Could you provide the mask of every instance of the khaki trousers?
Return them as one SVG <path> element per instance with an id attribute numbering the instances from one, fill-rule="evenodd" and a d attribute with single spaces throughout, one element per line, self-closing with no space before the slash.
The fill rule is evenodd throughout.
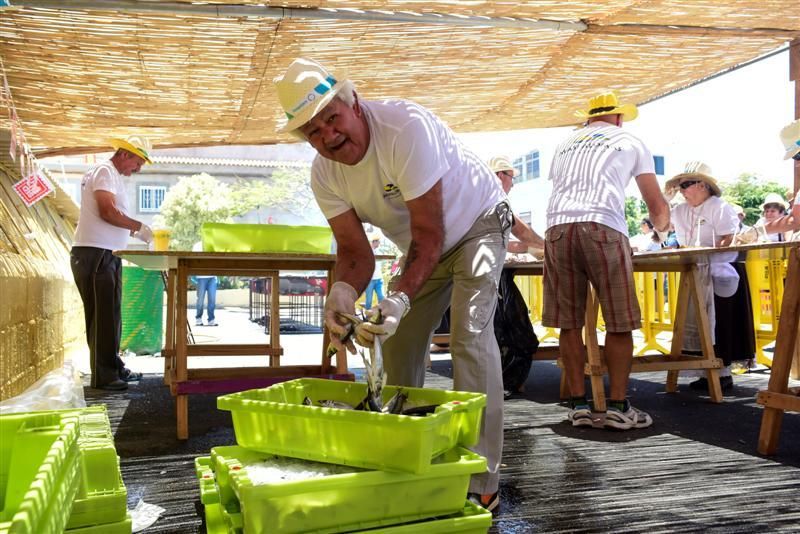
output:
<path id="1" fill-rule="evenodd" d="M 426 360 L 433 334 L 449 304 L 451 311 L 450 347 L 452 359 L 455 390 L 485 393 L 487 397 L 485 416 L 482 422 L 480 440 L 474 451 L 486 457 L 488 463 L 487 472 L 472 477 L 469 491 L 484 494 L 497 492 L 499 482 L 499 469 L 503 444 L 503 390 L 500 354 L 494 333 L 493 318 L 497 302 L 497 288 L 505 257 L 508 234 L 511 226 L 511 213 L 506 202 L 502 202 L 479 218 L 460 242 L 443 256 L 431 276 L 411 303 L 411 310 L 401 321 L 397 331 L 383 346 L 384 364 L 389 384 L 419 387 L 424 385 Z"/>

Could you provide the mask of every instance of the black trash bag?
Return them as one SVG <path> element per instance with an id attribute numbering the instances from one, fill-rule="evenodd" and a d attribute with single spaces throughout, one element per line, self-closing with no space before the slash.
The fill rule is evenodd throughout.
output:
<path id="1" fill-rule="evenodd" d="M 498 303 L 494 318 L 494 328 L 501 355 L 502 371 L 504 389 L 508 395 L 516 393 L 527 380 L 532 363 L 532 358 L 539 346 L 539 341 L 534 331 L 526 304 L 519 289 L 514 282 L 514 270 L 504 269 L 501 275 L 498 292 Z"/>

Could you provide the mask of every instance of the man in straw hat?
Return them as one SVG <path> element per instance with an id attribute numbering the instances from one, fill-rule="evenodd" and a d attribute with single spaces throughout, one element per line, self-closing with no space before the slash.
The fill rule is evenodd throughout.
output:
<path id="1" fill-rule="evenodd" d="M 535 253 L 544 249 L 544 240 L 529 225 L 519 218 L 514 215 L 511 233 L 519 241 L 510 241 L 508 245 L 508 251 L 514 253 L 522 254 L 527 253 Z M 507 195 L 513 186 L 513 180 L 517 173 L 509 158 L 505 156 L 500 155 L 491 158 L 488 162 L 488 166 L 495 174 L 500 181 L 503 190 Z"/>
<path id="2" fill-rule="evenodd" d="M 560 349 L 571 398 L 568 419 L 575 426 L 593 426 L 592 409 L 586 399 L 584 377 L 586 349 L 582 339 L 587 286 L 590 281 L 597 293 L 607 328 L 604 353 L 610 378 L 609 401 L 604 423 L 606 427 L 621 430 L 647 427 L 653 422 L 649 415 L 632 407 L 626 398 L 627 388 L 633 355 L 632 330 L 640 328 L 641 318 L 634 282 L 630 248 L 624 212 L 626 186 L 634 176 L 655 228 L 664 236 L 669 227 L 669 207 L 660 190 L 654 171 L 654 160 L 646 146 L 637 138 L 621 128 L 623 121 L 636 119 L 638 112 L 633 104 L 620 104 L 616 93 L 606 92 L 590 99 L 587 109 L 575 113 L 587 122 L 558 146 L 550 172 L 553 188 L 548 207 L 545 241 L 543 325 L 561 328 Z"/>
<path id="3" fill-rule="evenodd" d="M 488 471 L 471 479 L 470 497 L 490 509 L 496 508 L 503 435 L 502 411 L 503 395 L 499 351 L 494 335 L 492 320 L 497 301 L 496 292 L 512 217 L 503 192 L 487 165 L 464 147 L 449 128 L 429 110 L 407 100 L 366 101 L 359 98 L 349 80 L 339 80 L 321 65 L 308 59 L 296 59 L 275 82 L 278 96 L 288 120 L 281 130 L 307 140 L 319 153 L 312 166 L 311 186 L 318 203 L 329 222 L 337 242 L 336 280 L 325 302 L 325 321 L 334 339 L 345 332 L 337 313 L 353 313 L 357 296 L 368 285 L 375 260 L 362 224 L 368 222 L 379 228 L 405 255 L 405 263 L 392 289 L 370 314 L 375 319 L 380 311 L 381 324 L 364 323 L 356 329 L 357 342 L 371 346 L 376 335 L 382 338 L 385 367 L 390 384 L 423 386 L 426 357 L 433 333 L 447 307 L 451 306 L 451 343 L 455 389 L 487 393 L 486 415 L 477 451 L 488 458 Z"/>
<path id="4" fill-rule="evenodd" d="M 82 179 L 80 215 L 71 252 L 71 268 L 84 306 L 87 340 L 90 349 L 91 387 L 109 390 L 127 390 L 127 382 L 140 379 L 142 374 L 127 370 L 119 356 L 121 329 L 121 260 L 112 251 L 126 248 L 130 235 L 148 243 L 152 240 L 152 231 L 147 225 L 130 217 L 124 177 L 138 172 L 144 163 L 151 163 L 148 153 L 149 147 L 147 140 L 139 137 L 130 137 L 126 139 L 114 139 L 109 143 L 116 150 L 112 157 L 89 170 Z"/>

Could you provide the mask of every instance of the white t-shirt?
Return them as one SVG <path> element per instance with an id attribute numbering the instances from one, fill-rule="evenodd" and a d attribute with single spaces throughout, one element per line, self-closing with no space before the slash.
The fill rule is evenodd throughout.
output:
<path id="1" fill-rule="evenodd" d="M 127 247 L 130 230 L 112 225 L 101 218 L 94 194 L 95 191 L 107 191 L 115 195 L 115 204 L 118 210 L 127 216 L 129 211 L 125 184 L 122 175 L 117 171 L 112 162 L 109 160 L 91 169 L 83 178 L 81 184 L 81 203 L 79 220 L 75 235 L 74 246 L 94 247 L 110 250 L 121 250 Z"/>
<path id="2" fill-rule="evenodd" d="M 383 262 L 384 261 L 380 260 L 375 262 L 375 268 L 372 276 L 372 280 L 375 280 L 382 279 L 382 268 Z"/>
<path id="3" fill-rule="evenodd" d="M 642 141 L 622 128 L 598 120 L 578 130 L 558 146 L 550 171 L 550 177 L 553 188 L 547 211 L 547 227 L 573 222 L 596 222 L 610 227 L 624 234 L 628 233 L 624 214 L 625 200 L 625 190 L 632 177 L 654 172 L 654 163 L 652 155 Z"/>
<path id="4" fill-rule="evenodd" d="M 720 236 L 736 234 L 739 226 L 738 217 L 732 206 L 717 196 L 711 196 L 699 206 L 693 208 L 687 203 L 683 203 L 675 207 L 671 213 L 671 220 L 674 225 L 677 239 L 681 246 L 690 247 L 696 246 L 713 247 Z M 735 261 L 737 256 L 736 252 L 721 254 L 715 254 L 714 262 L 728 262 Z"/>
<path id="5" fill-rule="evenodd" d="M 360 101 L 370 128 L 370 144 L 364 158 L 357 165 L 350 166 L 317 156 L 312 165 L 311 188 L 324 215 L 330 219 L 353 208 L 360 220 L 376 226 L 406 254 L 411 243 L 410 216 L 405 203 L 427 193 L 441 178 L 445 235 L 443 254 L 458 243 L 482 214 L 506 198 L 495 175 L 483 161 L 461 144 L 447 125 L 426 109 L 410 101 L 388 100 L 384 101 Z"/>

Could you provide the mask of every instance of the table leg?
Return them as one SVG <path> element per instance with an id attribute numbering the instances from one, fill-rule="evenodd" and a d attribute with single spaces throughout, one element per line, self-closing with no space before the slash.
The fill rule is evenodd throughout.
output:
<path id="1" fill-rule="evenodd" d="M 584 337 L 587 353 L 588 369 L 594 406 L 594 411 L 603 412 L 606 410 L 606 401 L 604 381 L 603 360 L 600 350 L 597 338 L 597 321 L 599 309 L 599 302 L 591 285 L 587 289 L 586 318 L 584 333 Z"/>
<path id="2" fill-rule="evenodd" d="M 188 360 L 187 337 L 188 333 L 187 314 L 188 269 L 185 262 L 179 259 L 176 275 L 176 317 L 175 334 L 176 338 L 175 355 L 175 382 L 182 382 L 188 380 Z M 176 395 L 177 439 L 188 439 L 188 397 L 184 395 Z"/>
<path id="3" fill-rule="evenodd" d="M 280 347 L 280 284 L 279 271 L 274 271 L 270 276 L 272 287 L 270 307 L 271 311 L 270 316 L 270 346 L 275 349 Z M 269 359 L 269 363 L 270 367 L 276 367 L 280 366 L 280 355 L 273 353 Z"/>
<path id="4" fill-rule="evenodd" d="M 786 282 L 786 289 L 781 310 L 781 320 L 778 326 L 773 362 L 768 388 L 768 393 L 788 394 L 788 382 L 792 356 L 800 344 L 800 252 L 794 248 L 789 259 L 789 267 Z M 777 451 L 783 415 L 784 407 L 765 405 L 758 442 L 758 452 L 762 454 L 773 454 Z"/>
<path id="5" fill-rule="evenodd" d="M 702 291 L 704 287 L 701 278 L 700 271 L 697 265 L 692 265 L 688 277 L 690 282 L 692 302 L 694 303 L 700 336 L 701 347 L 704 359 L 710 362 L 716 358 L 711 335 L 711 329 L 707 312 L 706 307 L 705 299 Z M 709 387 L 709 395 L 712 402 L 719 403 L 723 400 L 722 392 L 719 377 L 719 367 L 706 368 L 706 370 Z"/>
<path id="6" fill-rule="evenodd" d="M 167 294 L 166 327 L 165 344 L 163 353 L 164 361 L 164 382 L 167 386 L 172 383 L 174 368 L 175 336 L 175 293 L 176 273 L 176 269 L 169 269 L 166 275 L 167 279 L 167 285 L 166 290 Z"/>

